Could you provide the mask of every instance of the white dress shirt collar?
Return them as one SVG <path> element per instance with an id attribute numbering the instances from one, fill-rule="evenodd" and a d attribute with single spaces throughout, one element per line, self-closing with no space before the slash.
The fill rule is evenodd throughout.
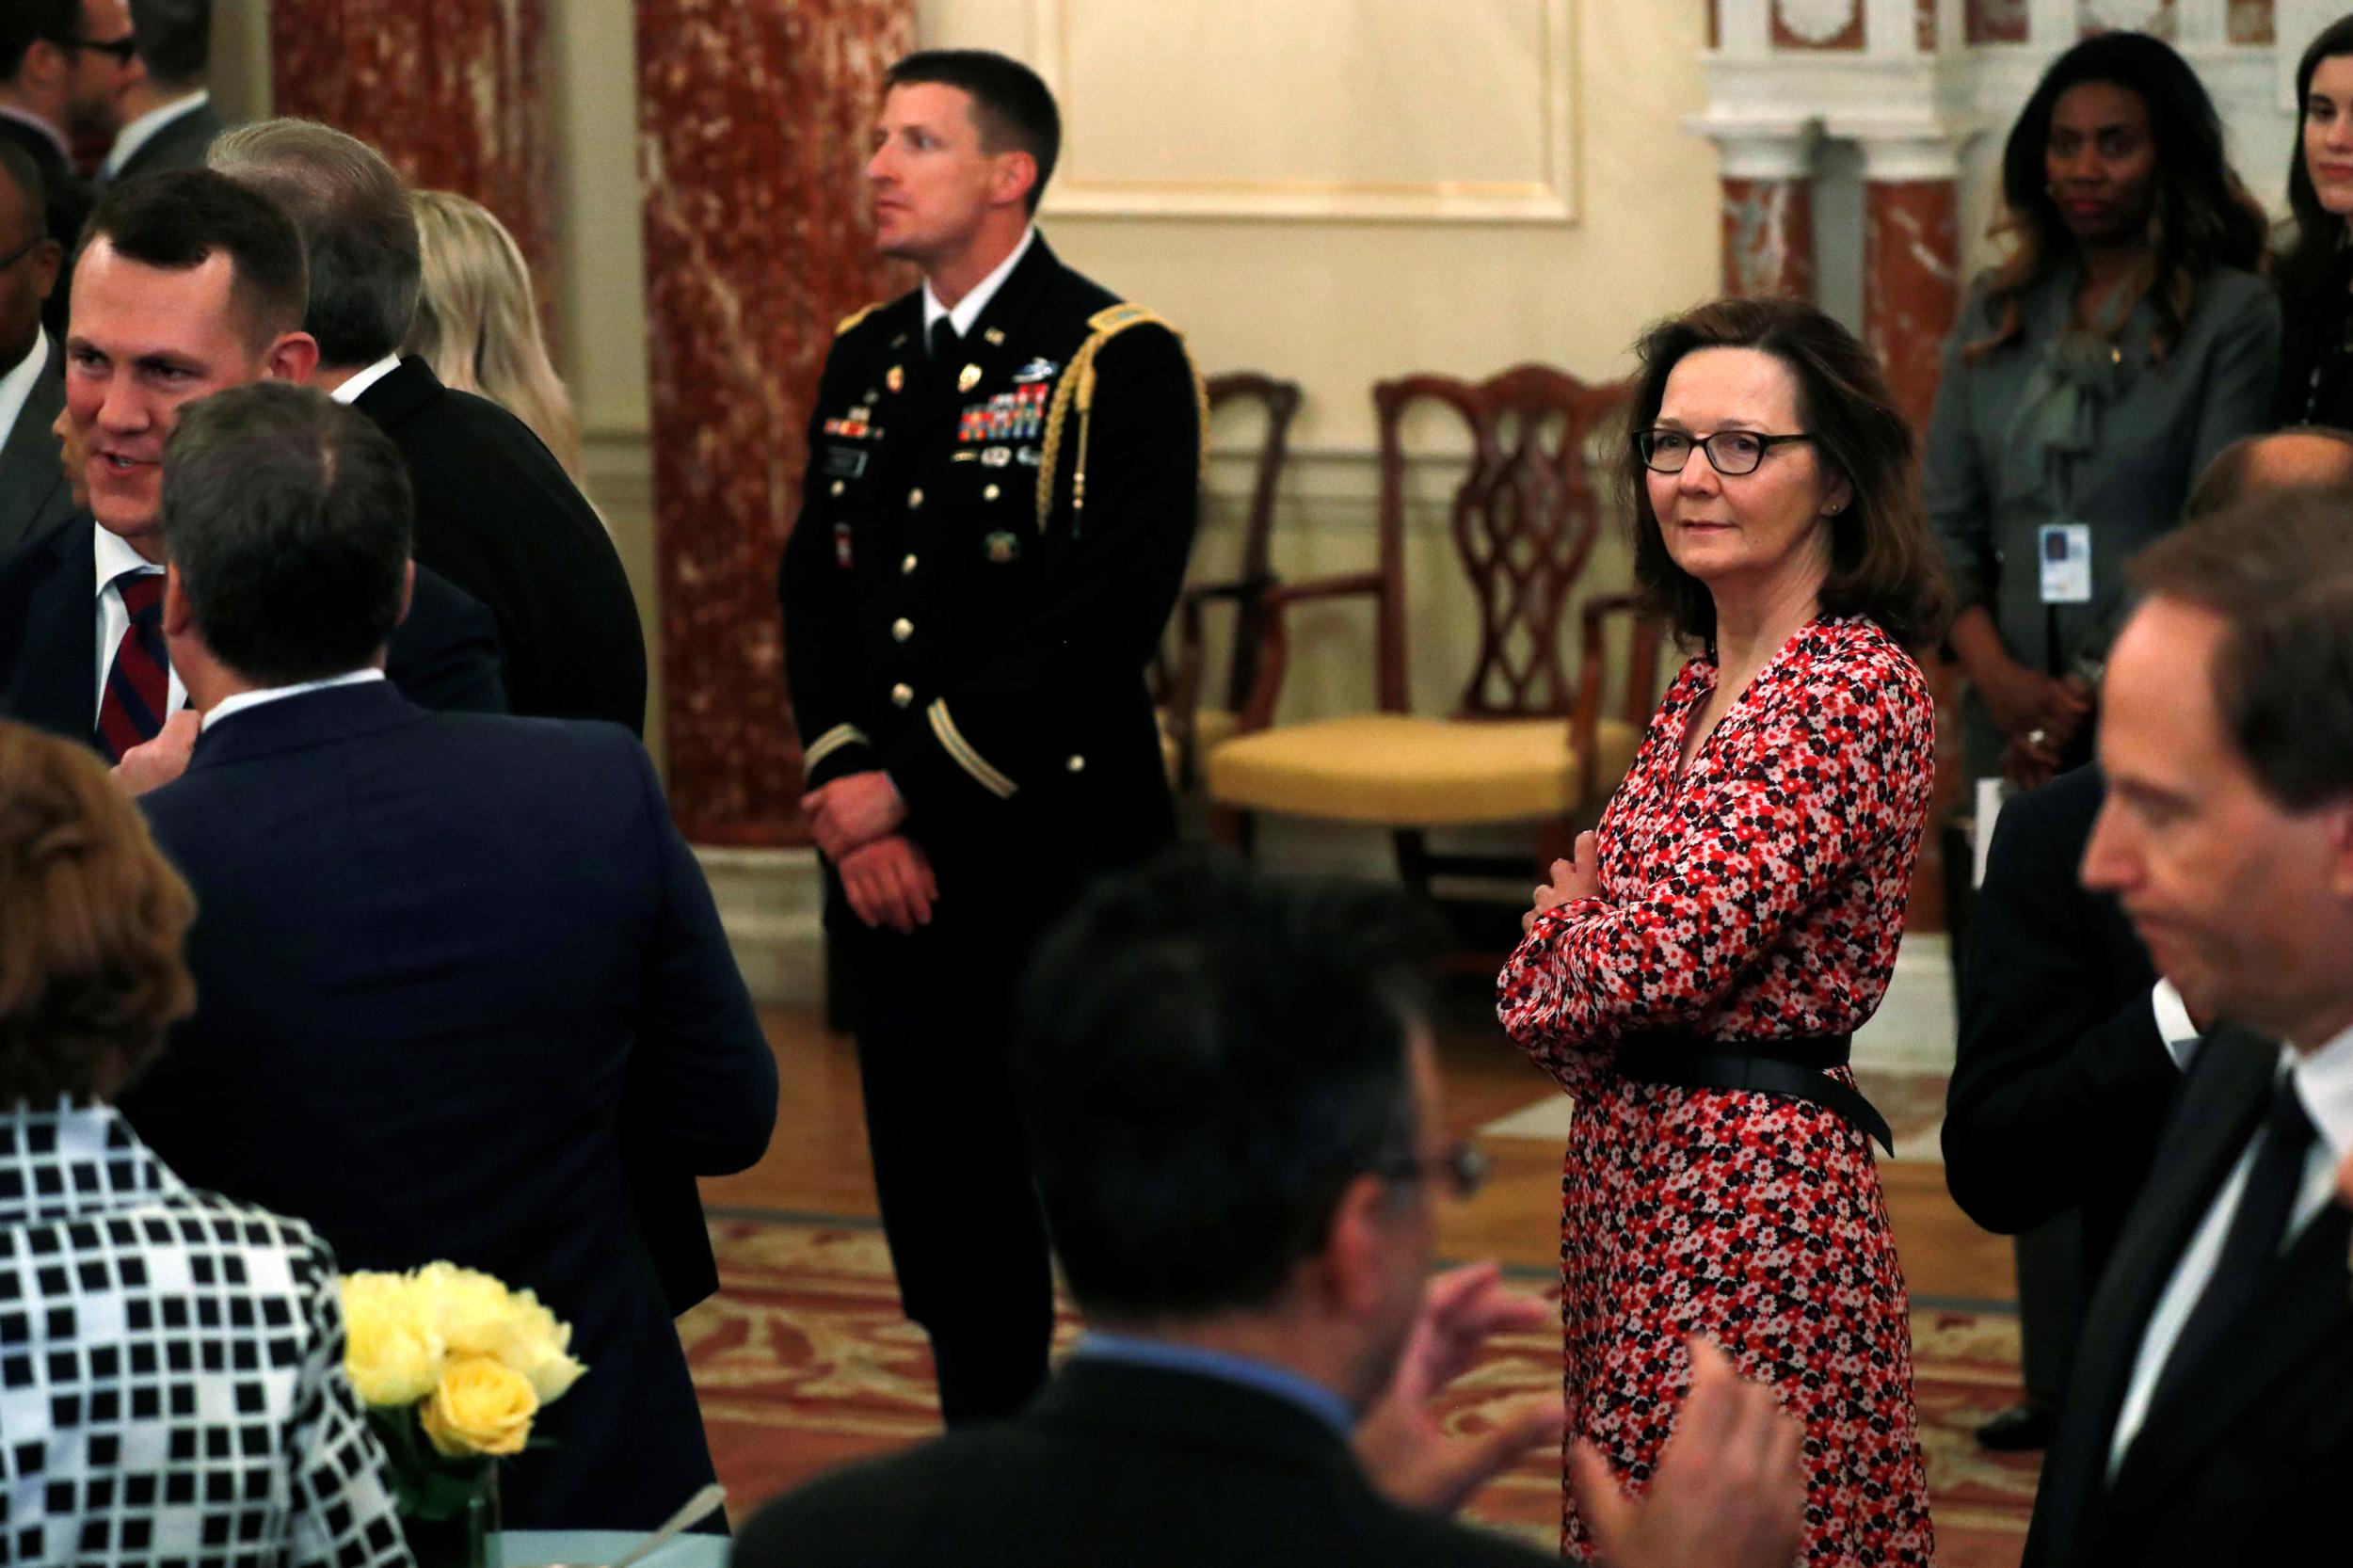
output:
<path id="1" fill-rule="evenodd" d="M 1005 259 L 951 309 L 939 301 L 927 278 L 922 288 L 924 334 L 927 344 L 934 323 L 943 315 L 949 318 L 959 337 L 968 336 L 984 310 L 1034 243 L 1037 232 L 1033 223 L 1026 229 L 1020 241 Z"/>
<path id="2" fill-rule="evenodd" d="M 2348 1028 L 2313 1052 L 2291 1052 L 2288 1071 L 2295 1078 L 2297 1094 L 2322 1142 L 2328 1146 L 2338 1163 L 2353 1154 L 2353 1028 Z"/>
<path id="3" fill-rule="evenodd" d="M 348 406 L 376 382 L 399 367 L 400 355 L 394 351 L 354 374 L 330 392 L 331 400 Z"/>
<path id="4" fill-rule="evenodd" d="M 384 670 L 369 667 L 316 680 L 240 693 L 221 700 L 203 714 L 202 728 L 208 731 L 225 718 L 272 702 L 327 689 L 386 680 Z"/>
<path id="5" fill-rule="evenodd" d="M 71 146 L 57 128 L 40 117 L 10 104 L 0 104 L 0 115 L 18 121 L 38 131 L 48 139 L 70 166 L 72 159 Z"/>
<path id="6" fill-rule="evenodd" d="M 120 576 L 130 571 L 162 572 L 164 568 L 142 555 L 130 542 L 101 524 L 94 524 L 94 562 L 96 577 L 96 590 L 102 597 Z"/>
<path id="7" fill-rule="evenodd" d="M 36 331 L 34 345 L 19 362 L 0 377 L 0 444 L 9 438 L 30 394 L 45 371 L 50 351 L 49 340 L 45 331 Z"/>
<path id="8" fill-rule="evenodd" d="M 102 166 L 101 179 L 112 179 L 140 148 L 171 122 L 204 106 L 210 101 L 208 89 L 201 88 L 152 109 L 128 123 L 118 135 Z"/>

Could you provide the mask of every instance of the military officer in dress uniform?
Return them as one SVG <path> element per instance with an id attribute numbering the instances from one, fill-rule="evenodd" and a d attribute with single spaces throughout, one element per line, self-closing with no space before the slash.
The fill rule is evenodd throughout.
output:
<path id="1" fill-rule="evenodd" d="M 993 53 L 932 50 L 892 67 L 869 171 L 881 249 L 921 269 L 921 288 L 843 321 L 822 377 L 801 510 L 778 575 L 790 681 L 808 785 L 803 809 L 829 869 L 827 920 L 855 1020 L 878 1194 L 905 1311 L 930 1334 L 949 1423 L 1010 1415 L 1044 1382 L 1052 1314 L 1048 1254 L 1007 1077 L 1008 1014 L 1028 955 L 1046 926 L 1091 876 L 1145 856 L 1173 835 L 1173 810 L 1144 670 L 1180 589 L 1196 513 L 1204 411 L 1199 382 L 1174 330 L 1061 264 L 1031 222 L 1059 147 L 1059 114 L 1034 72 Z"/>

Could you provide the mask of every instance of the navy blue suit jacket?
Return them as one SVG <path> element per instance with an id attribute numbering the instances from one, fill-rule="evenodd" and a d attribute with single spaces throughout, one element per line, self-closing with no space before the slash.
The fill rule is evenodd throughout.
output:
<path id="1" fill-rule="evenodd" d="M 0 714 L 85 744 L 92 744 L 97 717 L 93 606 L 97 591 L 93 548 L 94 519 L 85 511 L 35 533 L 0 558 Z M 387 675 L 402 692 L 428 708 L 502 713 L 507 710 L 500 677 L 496 624 L 486 608 L 423 566 L 418 567 L 409 613 L 388 645 Z"/>
<path id="2" fill-rule="evenodd" d="M 574 1351 L 590 1368 L 539 1428 L 560 1446 L 519 1457 L 503 1482 L 507 1523 L 517 1528 L 651 1528 L 712 1475 L 664 1280 L 711 1256 L 690 1178 L 748 1167 L 763 1151 L 776 1116 L 776 1073 L 700 871 L 673 825 L 648 758 L 634 739 L 610 724 L 424 712 L 380 681 L 286 697 L 224 719 L 201 735 L 185 776 L 144 798 L 157 840 L 194 888 L 200 909 L 188 944 L 200 1008 L 119 1104 L 137 1130 L 187 1181 L 308 1220 L 350 1269 L 404 1269 L 443 1257 L 531 1288 L 575 1329 Z"/>

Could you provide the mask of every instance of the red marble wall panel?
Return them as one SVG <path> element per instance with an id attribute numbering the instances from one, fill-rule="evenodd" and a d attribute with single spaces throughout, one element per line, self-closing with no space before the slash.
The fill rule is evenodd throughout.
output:
<path id="1" fill-rule="evenodd" d="M 2276 0 L 2230 0 L 2227 16 L 2227 37 L 2231 43 L 2240 45 L 2270 45 L 2277 42 Z"/>
<path id="2" fill-rule="evenodd" d="M 840 317 L 911 283 L 875 258 L 862 173 L 884 70 L 914 45 L 914 0 L 638 0 L 639 105 L 668 784 L 680 828 L 696 843 L 760 846 L 805 841 L 796 820 L 800 754 L 789 722 L 774 575 L 798 504 L 808 421 L 824 355 Z"/>
<path id="3" fill-rule="evenodd" d="M 1971 45 L 1995 43 L 2024 43 L 2029 36 L 2029 0 L 1967 0 L 1964 20 L 1965 40 Z"/>
<path id="4" fill-rule="evenodd" d="M 1816 51 L 1860 51 L 1865 41 L 1863 0 L 1773 0 L 1771 40 L 1777 50 Z"/>
<path id="5" fill-rule="evenodd" d="M 1917 0 L 1915 11 L 1915 46 L 1923 54 L 1933 54 L 1938 45 L 1939 0 Z"/>
<path id="6" fill-rule="evenodd" d="M 1737 296 L 1781 296 L 1812 300 L 1816 290 L 1812 182 L 1804 179 L 1749 179 L 1726 177 L 1722 181 L 1723 280 L 1726 293 Z"/>
<path id="7" fill-rule="evenodd" d="M 1959 248 L 1956 185 L 1950 180 L 1866 181 L 1864 302 L 1865 341 L 1882 361 L 1897 401 L 1916 426 L 1924 429 L 1933 403 L 1943 345 L 1954 324 L 1958 306 Z"/>
<path id="8" fill-rule="evenodd" d="M 2114 0 L 2077 0 L 2078 33 L 2085 38 L 2108 30 L 2137 30 L 2170 41 L 2176 38 L 2176 0 L 2138 0 L 2137 5 L 2122 5 Z"/>
<path id="9" fill-rule="evenodd" d="M 551 147 L 540 86 L 552 70 L 548 36 L 549 0 L 273 0 L 269 7 L 273 111 L 327 121 L 374 145 L 416 185 L 457 191 L 481 202 L 506 223 L 542 280 L 551 264 Z"/>
<path id="10" fill-rule="evenodd" d="M 1707 49 L 1714 50 L 1721 49 L 1721 0 L 1707 0 Z"/>

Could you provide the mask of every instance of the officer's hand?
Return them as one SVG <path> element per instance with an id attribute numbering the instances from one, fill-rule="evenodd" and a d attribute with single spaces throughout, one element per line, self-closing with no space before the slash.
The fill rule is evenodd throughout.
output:
<path id="1" fill-rule="evenodd" d="M 904 935 L 929 922 L 938 891 L 933 871 L 920 848 L 903 835 L 888 835 L 857 847 L 836 863 L 853 911 L 870 927 L 886 925 Z"/>
<path id="2" fill-rule="evenodd" d="M 906 805 L 887 771 L 872 770 L 843 776 L 806 794 L 800 803 L 818 849 L 838 865 L 856 848 L 894 832 L 907 818 Z"/>
<path id="3" fill-rule="evenodd" d="M 127 750 L 111 771 L 117 785 L 132 795 L 136 796 L 177 779 L 184 772 L 202 724 L 198 712 L 184 709 L 171 714 L 156 736 Z"/>
<path id="4" fill-rule="evenodd" d="M 1802 1532 L 1805 1488 L 1800 1460 L 1804 1432 L 1797 1421 L 1783 1412 L 1771 1388 L 1744 1379 L 1715 1345 L 1696 1336 L 1689 1342 L 1692 1369 L 1690 1389 L 1645 1497 L 1631 1500 L 1621 1491 L 1607 1459 L 1589 1441 L 1579 1440 L 1569 1455 L 1577 1505 L 1603 1560 L 1618 1568 L 1784 1568 L 1794 1560 Z"/>

